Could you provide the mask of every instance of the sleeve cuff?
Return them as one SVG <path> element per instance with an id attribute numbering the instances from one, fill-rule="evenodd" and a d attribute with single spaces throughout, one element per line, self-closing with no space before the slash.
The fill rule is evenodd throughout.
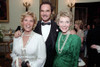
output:
<path id="1" fill-rule="evenodd" d="M 100 47 L 98 48 L 97 49 L 98 53 L 100 53 Z"/>

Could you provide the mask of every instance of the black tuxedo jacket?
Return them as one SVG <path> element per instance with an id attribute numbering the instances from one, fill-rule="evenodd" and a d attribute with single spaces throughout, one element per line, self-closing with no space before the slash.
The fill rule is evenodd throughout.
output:
<path id="1" fill-rule="evenodd" d="M 100 67 L 100 53 L 98 53 L 96 49 L 92 49 L 91 46 L 92 44 L 96 44 L 100 46 L 100 27 L 96 27 L 95 29 L 89 30 L 87 37 L 86 43 L 87 41 L 87 49 L 88 53 L 87 51 L 88 55 L 88 63 L 87 67 L 93 67 L 95 63 L 96 65 L 96 67 Z"/>
<path id="2" fill-rule="evenodd" d="M 87 36 L 87 40 L 85 41 L 87 41 L 87 45 L 89 53 L 92 54 L 93 53 L 94 55 L 94 53 L 98 54 L 96 49 L 92 49 L 91 46 L 92 44 L 96 44 L 100 46 L 100 27 L 97 27 L 95 28 L 91 30 L 90 29 Z"/>
<path id="3" fill-rule="evenodd" d="M 57 24 L 53 21 L 51 21 L 51 27 L 50 32 L 47 39 L 45 43 L 46 43 L 46 47 L 47 57 L 45 65 L 45 67 L 52 67 L 53 61 L 56 53 L 55 49 L 55 45 L 58 34 L 58 29 L 59 31 Z M 37 33 L 41 34 L 42 36 L 41 27 L 41 21 L 38 21 L 38 23 L 34 31 Z M 46 32 L 46 31 L 45 30 L 45 32 Z"/>

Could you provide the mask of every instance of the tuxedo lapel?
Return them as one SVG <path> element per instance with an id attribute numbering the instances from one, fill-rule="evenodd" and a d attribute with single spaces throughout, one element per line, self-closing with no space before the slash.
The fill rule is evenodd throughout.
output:
<path id="1" fill-rule="evenodd" d="M 57 30 L 56 23 L 52 21 L 51 22 L 51 27 L 50 32 L 46 41 L 46 43 L 50 42 L 48 43 L 52 42 L 52 45 L 55 44 L 56 40 L 55 42 L 57 36 L 56 33 L 57 35 L 56 28 Z"/>

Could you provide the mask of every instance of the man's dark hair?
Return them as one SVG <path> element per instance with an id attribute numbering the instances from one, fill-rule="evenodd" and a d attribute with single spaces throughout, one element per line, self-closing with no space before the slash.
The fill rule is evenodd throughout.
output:
<path id="1" fill-rule="evenodd" d="M 100 18 L 95 18 L 94 21 L 96 27 L 99 26 L 100 26 Z"/>
<path id="2" fill-rule="evenodd" d="M 51 3 L 49 2 L 42 2 L 40 5 L 40 9 L 41 11 L 41 6 L 45 4 L 46 4 L 50 5 L 51 9 L 51 12 L 53 12 L 53 7 Z"/>

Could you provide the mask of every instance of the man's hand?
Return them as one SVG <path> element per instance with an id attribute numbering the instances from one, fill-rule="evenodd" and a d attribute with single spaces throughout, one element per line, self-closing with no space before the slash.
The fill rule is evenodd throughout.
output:
<path id="1" fill-rule="evenodd" d="M 19 30 L 15 32 L 14 37 L 17 38 L 21 36 L 22 34 L 23 33 Z"/>
<path id="2" fill-rule="evenodd" d="M 95 44 L 91 45 L 92 50 L 93 49 L 97 49 L 100 48 L 100 46 L 99 46 Z"/>

